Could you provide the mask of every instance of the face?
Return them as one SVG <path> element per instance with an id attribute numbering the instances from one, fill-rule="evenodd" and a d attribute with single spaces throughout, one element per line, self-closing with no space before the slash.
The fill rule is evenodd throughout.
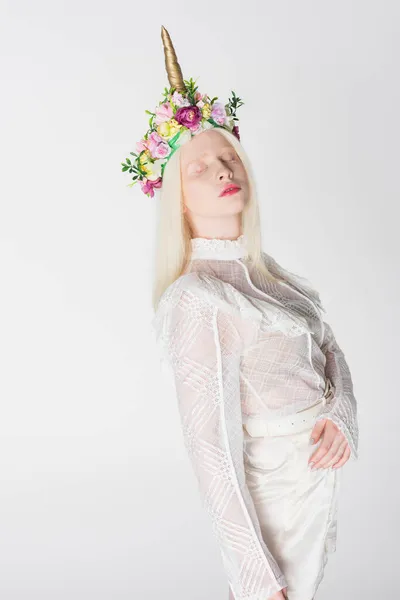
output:
<path id="1" fill-rule="evenodd" d="M 215 129 L 210 129 L 195 136 L 181 148 L 181 176 L 184 206 L 184 211 L 205 217 L 226 216 L 241 213 L 247 201 L 249 189 L 247 175 L 242 162 L 235 150 L 228 140 Z M 220 195 L 228 185 L 240 187 L 235 193 Z"/>

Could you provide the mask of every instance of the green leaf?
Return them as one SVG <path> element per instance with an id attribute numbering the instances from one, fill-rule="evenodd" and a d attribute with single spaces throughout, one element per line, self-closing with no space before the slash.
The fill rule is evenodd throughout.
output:
<path id="1" fill-rule="evenodd" d="M 215 126 L 215 127 L 219 127 L 219 126 L 216 122 L 211 116 L 209 119 L 206 120 Z"/>

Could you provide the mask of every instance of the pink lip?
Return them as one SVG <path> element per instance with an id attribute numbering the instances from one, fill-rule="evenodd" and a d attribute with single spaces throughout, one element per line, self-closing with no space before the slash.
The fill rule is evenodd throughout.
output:
<path id="1" fill-rule="evenodd" d="M 236 193 L 241 189 L 240 187 L 235 185 L 236 186 L 229 186 L 233 189 L 229 189 L 231 190 L 225 192 L 224 189 L 221 193 L 220 196 L 231 195 Z"/>

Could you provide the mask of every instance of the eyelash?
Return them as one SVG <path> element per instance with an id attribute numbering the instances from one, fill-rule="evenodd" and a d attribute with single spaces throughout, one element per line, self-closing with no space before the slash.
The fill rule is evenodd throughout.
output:
<path id="1" fill-rule="evenodd" d="M 227 159 L 225 159 L 229 162 L 235 162 L 236 160 L 236 156 L 231 156 L 231 158 Z M 194 173 L 198 173 L 202 172 L 203 168 L 196 168 L 194 171 Z"/>

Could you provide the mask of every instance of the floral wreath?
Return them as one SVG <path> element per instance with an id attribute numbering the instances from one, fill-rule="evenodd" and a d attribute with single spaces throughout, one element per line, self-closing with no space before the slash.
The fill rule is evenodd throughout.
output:
<path id="1" fill-rule="evenodd" d="M 134 159 L 127 158 L 121 163 L 123 172 L 133 173 L 132 182 L 127 187 L 131 187 L 139 182 L 142 190 L 148 197 L 153 197 L 155 189 L 161 188 L 164 169 L 168 161 L 176 150 L 194 136 L 207 129 L 214 128 L 223 128 L 231 132 L 240 141 L 239 128 L 237 123 L 236 109 L 245 103 L 232 91 L 232 96 L 225 105 L 217 101 L 218 97 L 211 98 L 206 94 L 201 94 L 193 78 L 184 81 L 170 37 L 166 29 L 162 26 L 162 36 L 164 47 L 165 61 L 170 87 L 165 89 L 163 98 L 153 112 L 146 110 L 145 112 L 150 115 L 148 130 L 136 144 L 136 152 L 130 152 Z"/>

